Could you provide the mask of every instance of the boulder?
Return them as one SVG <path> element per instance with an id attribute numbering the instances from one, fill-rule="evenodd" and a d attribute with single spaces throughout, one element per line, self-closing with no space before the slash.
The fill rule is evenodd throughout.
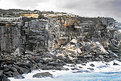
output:
<path id="1" fill-rule="evenodd" d="M 3 73 L 3 70 L 0 70 L 0 77 Z"/>
<path id="2" fill-rule="evenodd" d="M 71 70 L 80 70 L 77 68 L 71 68 Z"/>
<path id="3" fill-rule="evenodd" d="M 22 53 L 21 49 L 19 48 L 21 47 L 18 47 L 13 54 L 15 57 L 18 56 L 20 56 Z"/>
<path id="4" fill-rule="evenodd" d="M 114 62 L 113 65 L 119 65 L 119 64 Z"/>
<path id="5" fill-rule="evenodd" d="M 92 68 L 87 68 L 87 69 L 91 70 L 95 70 Z"/>
<path id="6" fill-rule="evenodd" d="M 53 78 L 53 75 L 48 72 L 44 72 L 42 73 L 38 73 L 34 75 L 33 74 L 33 78 L 44 78 L 49 77 Z"/>
<path id="7" fill-rule="evenodd" d="M 16 68 L 19 74 L 27 73 L 30 72 L 30 69 L 24 68 L 25 67 L 20 67 L 16 65 L 14 67 Z"/>
<path id="8" fill-rule="evenodd" d="M 90 64 L 91 67 L 95 67 L 95 65 L 94 64 Z"/>
<path id="9" fill-rule="evenodd" d="M 7 77 L 6 75 L 1 75 L 0 77 L 0 81 L 10 81 Z"/>
<path id="10" fill-rule="evenodd" d="M 5 62 L 5 60 L 4 59 L 0 59 L 0 63 Z"/>

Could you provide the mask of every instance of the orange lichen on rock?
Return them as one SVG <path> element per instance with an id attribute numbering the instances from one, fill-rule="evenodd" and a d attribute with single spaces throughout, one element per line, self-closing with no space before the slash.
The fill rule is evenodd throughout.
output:
<path id="1" fill-rule="evenodd" d="M 75 21 L 75 19 L 71 17 L 69 17 L 67 16 L 63 18 L 65 19 L 64 26 L 70 26 L 74 25 Z"/>
<path id="2" fill-rule="evenodd" d="M 39 16 L 39 14 L 21 14 L 21 16 L 29 18 L 38 18 Z"/>
<path id="3" fill-rule="evenodd" d="M 56 48 L 57 50 L 58 46 L 55 42 L 54 47 L 55 50 Z"/>
<path id="4" fill-rule="evenodd" d="M 61 36 L 58 40 L 58 45 L 60 45 L 66 43 L 68 40 L 68 38 L 63 38 L 65 37 L 62 38 Z"/>
<path id="5" fill-rule="evenodd" d="M 12 25 L 10 24 L 5 24 L 6 27 L 10 27 Z"/>

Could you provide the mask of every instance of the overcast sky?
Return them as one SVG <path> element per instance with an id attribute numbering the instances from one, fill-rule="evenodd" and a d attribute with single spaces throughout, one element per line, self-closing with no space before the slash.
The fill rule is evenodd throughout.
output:
<path id="1" fill-rule="evenodd" d="M 37 9 L 43 11 L 55 11 L 71 13 L 76 14 L 81 16 L 96 17 L 100 16 L 103 17 L 112 17 L 121 22 L 121 0 L 0 0 L 0 8 L 5 9 L 12 9 L 12 8 L 16 9 L 20 8 L 18 9 L 30 9 L 32 10 Z"/>

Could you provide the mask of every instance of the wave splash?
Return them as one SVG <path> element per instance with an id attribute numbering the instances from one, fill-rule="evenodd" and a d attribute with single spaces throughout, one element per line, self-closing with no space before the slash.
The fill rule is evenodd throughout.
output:
<path id="1" fill-rule="evenodd" d="M 30 72 L 32 73 L 27 74 L 23 74 L 23 76 L 26 78 L 22 79 L 9 78 L 10 80 L 11 81 L 83 81 L 81 80 L 86 81 L 93 81 L 102 80 L 100 81 L 105 80 L 103 81 L 117 80 L 115 81 L 121 80 L 121 76 L 120 78 L 121 72 L 121 62 L 116 60 L 109 62 L 98 62 L 100 61 L 91 62 L 84 64 L 75 64 L 77 65 L 68 64 L 63 67 L 68 68 L 68 70 L 61 70 L 63 71 L 55 70 L 37 70 Z M 33 75 L 37 73 L 41 73 L 42 72 L 48 72 L 50 73 L 55 77 L 51 78 L 50 77 L 44 78 L 33 78 Z"/>

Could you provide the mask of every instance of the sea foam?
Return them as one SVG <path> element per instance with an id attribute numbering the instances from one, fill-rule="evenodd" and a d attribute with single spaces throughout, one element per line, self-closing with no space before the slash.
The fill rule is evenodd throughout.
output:
<path id="1" fill-rule="evenodd" d="M 78 75 L 76 76 L 80 76 L 82 75 L 83 77 L 84 73 L 86 77 L 86 75 L 88 76 L 92 75 L 91 76 L 96 74 L 97 76 L 97 73 L 109 73 L 116 72 L 121 73 L 121 62 L 120 62 L 116 60 L 113 61 L 109 62 L 102 62 L 98 61 L 90 62 L 86 64 L 75 64 L 77 65 L 69 64 L 65 65 L 64 68 L 68 68 L 70 70 L 60 70 L 62 71 L 56 70 L 38 70 L 32 71 L 32 72 L 27 74 L 23 74 L 23 76 L 26 78 L 22 79 L 20 79 L 8 78 L 12 81 L 67 81 L 64 79 L 69 78 L 68 80 L 72 77 Z M 37 73 L 41 73 L 42 72 L 49 72 L 55 77 L 51 78 L 50 77 L 44 78 L 33 78 L 32 76 Z M 75 70 L 71 69 L 73 68 L 78 68 Z M 95 65 L 92 67 L 91 64 Z M 114 75 L 109 75 L 112 76 Z M 81 80 L 83 79 L 78 79 Z M 101 74 L 100 76 L 102 76 Z M 90 78 L 89 76 L 88 78 Z"/>

